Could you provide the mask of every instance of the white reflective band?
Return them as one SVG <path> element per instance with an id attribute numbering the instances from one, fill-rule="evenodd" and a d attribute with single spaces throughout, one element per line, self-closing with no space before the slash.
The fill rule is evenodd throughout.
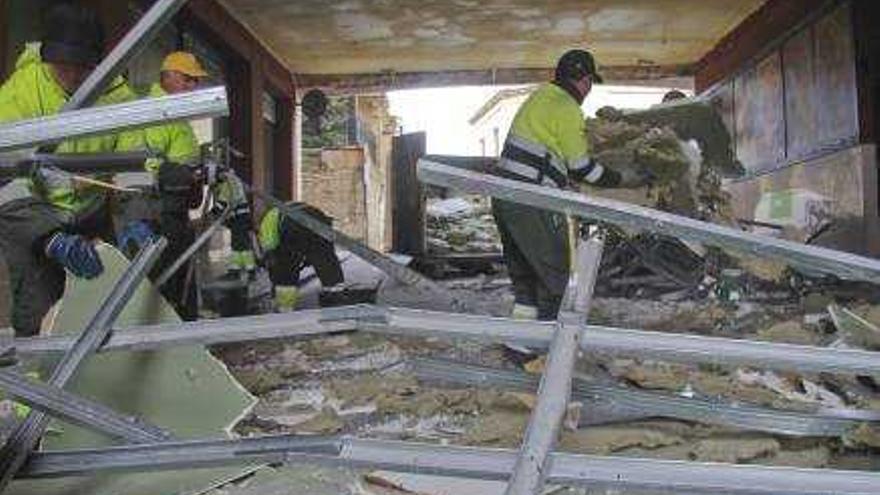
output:
<path id="1" fill-rule="evenodd" d="M 498 167 L 503 170 L 536 182 L 540 174 L 538 170 L 533 167 L 505 158 L 501 158 L 498 163 Z M 557 188 L 560 187 L 549 176 L 545 174 L 541 182 L 541 185 Z"/>
<path id="2" fill-rule="evenodd" d="M 504 170 L 529 179 L 535 181 L 539 178 L 540 172 L 535 168 L 506 158 L 502 158 L 499 162 L 499 167 Z"/>
<path id="3" fill-rule="evenodd" d="M 543 145 L 512 134 L 510 134 L 506 140 L 508 144 L 526 151 L 537 156 L 542 157 L 546 156 L 549 152 L 548 148 Z"/>
<path id="4" fill-rule="evenodd" d="M 593 169 L 590 173 L 586 175 L 585 180 L 591 184 L 596 182 L 600 179 L 604 172 L 604 168 L 600 164 L 596 163 Z"/>

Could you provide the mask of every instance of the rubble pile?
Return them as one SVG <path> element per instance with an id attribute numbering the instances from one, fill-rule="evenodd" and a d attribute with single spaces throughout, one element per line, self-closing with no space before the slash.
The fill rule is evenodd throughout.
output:
<path id="1" fill-rule="evenodd" d="M 475 195 L 457 197 L 447 199 L 429 198 L 426 211 L 427 235 L 427 249 L 430 254 L 437 255 L 472 253 L 501 253 L 501 241 L 491 213 L 490 199 Z"/>

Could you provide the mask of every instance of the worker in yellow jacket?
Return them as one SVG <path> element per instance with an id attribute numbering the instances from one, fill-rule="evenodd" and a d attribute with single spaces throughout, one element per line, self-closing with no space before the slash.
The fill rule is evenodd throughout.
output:
<path id="1" fill-rule="evenodd" d="M 153 276 L 158 275 L 175 262 L 195 240 L 195 232 L 189 218 L 189 210 L 201 202 L 201 185 L 197 183 L 193 166 L 199 159 L 199 144 L 190 122 L 181 121 L 162 124 L 143 129 L 143 137 L 146 148 L 160 158 L 147 160 L 145 167 L 153 176 L 156 187 L 128 200 L 122 208 L 122 227 L 117 239 L 119 248 L 128 253 L 136 252 L 158 232 L 170 242 L 155 266 Z M 195 90 L 208 74 L 192 53 L 177 51 L 166 56 L 161 67 L 158 81 L 152 85 L 149 96 L 156 98 Z M 197 318 L 197 299 L 194 279 L 188 276 L 191 266 L 187 262 L 160 289 L 184 320 L 191 320 Z"/>
<path id="2" fill-rule="evenodd" d="M 498 173 L 504 177 L 554 188 L 565 188 L 572 182 L 584 182 L 600 187 L 635 186 L 640 178 L 622 178 L 619 173 L 596 162 L 591 155 L 581 105 L 595 83 L 603 82 L 592 54 L 583 50 L 571 50 L 564 54 L 557 63 L 554 80 L 537 88 L 523 104 L 515 116 L 504 145 L 498 165 Z M 505 259 L 515 294 L 513 316 L 517 318 L 551 320 L 556 318 L 569 275 L 569 246 L 567 221 L 563 214 L 501 200 L 493 200 L 493 214 L 500 233 Z"/>
<path id="3" fill-rule="evenodd" d="M 12 297 L 12 323 L 18 336 L 33 335 L 38 332 L 42 318 L 62 293 L 66 267 L 74 276 L 90 278 L 99 275 L 103 269 L 90 239 L 97 237 L 113 240 L 113 234 L 103 190 L 76 181 L 73 176 L 49 167 L 36 168 L 30 179 L 31 196 L 0 205 L 0 248 L 9 268 Z M 17 61 L 15 71 L 0 87 L 0 123 L 56 114 L 100 60 L 103 52 L 103 30 L 94 11 L 67 3 L 60 3 L 48 12 L 45 24 L 47 31 L 41 42 L 27 44 Z M 57 152 L 72 153 L 128 151 L 142 146 L 141 133 L 131 132 L 64 141 L 56 148 Z M 121 78 L 116 78 L 98 101 L 98 105 L 124 102 L 135 98 L 135 94 Z"/>

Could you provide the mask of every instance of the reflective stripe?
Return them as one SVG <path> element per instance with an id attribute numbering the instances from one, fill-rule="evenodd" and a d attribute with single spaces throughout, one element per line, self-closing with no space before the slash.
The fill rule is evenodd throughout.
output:
<path id="1" fill-rule="evenodd" d="M 592 171 L 586 175 L 585 180 L 590 183 L 596 183 L 602 176 L 604 172 L 604 167 L 596 162 Z"/>
<path id="2" fill-rule="evenodd" d="M 525 178 L 534 183 L 538 183 L 544 186 L 558 188 L 562 187 L 548 175 L 542 173 L 534 167 L 527 165 L 502 157 L 498 163 L 498 168 L 505 171 L 513 174 L 519 177 Z M 539 177 L 541 178 L 539 183 Z"/>
<path id="3" fill-rule="evenodd" d="M 511 134 L 507 137 L 505 145 L 510 145 L 530 153 L 539 157 L 545 157 L 550 165 L 556 169 L 563 176 L 567 175 L 567 169 L 562 161 L 546 146 L 523 138 L 514 134 Z"/>

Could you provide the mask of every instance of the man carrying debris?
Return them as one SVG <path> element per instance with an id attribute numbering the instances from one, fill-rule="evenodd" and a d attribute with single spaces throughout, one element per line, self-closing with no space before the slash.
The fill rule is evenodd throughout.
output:
<path id="1" fill-rule="evenodd" d="M 602 82 L 592 55 L 585 50 L 570 50 L 559 59 L 553 81 L 538 88 L 518 110 L 504 145 L 498 165 L 500 176 L 555 188 L 566 188 L 571 182 L 585 182 L 598 187 L 633 187 L 643 180 L 639 177 L 621 177 L 620 173 L 603 166 L 592 159 L 586 135 L 585 119 L 580 107 L 594 84 Z M 565 215 L 502 200 L 493 200 L 493 213 L 501 238 L 505 260 L 514 287 L 515 303 L 512 316 L 516 318 L 550 320 L 555 319 L 569 278 L 569 239 L 567 221 Z"/>
<path id="2" fill-rule="evenodd" d="M 333 244 L 310 230 L 300 225 L 280 212 L 278 208 L 271 208 L 262 219 L 259 228 L 259 238 L 261 246 L 265 253 L 265 260 L 275 291 L 276 306 L 279 311 L 293 310 L 298 298 L 297 286 L 300 281 L 300 274 L 307 264 L 313 266 L 322 286 L 321 299 L 329 298 L 344 291 L 344 277 L 340 262 L 336 254 Z M 288 207 L 298 209 L 327 225 L 331 225 L 331 219 L 318 209 L 301 203 L 289 203 Z"/>
<path id="3" fill-rule="evenodd" d="M 0 205 L 0 247 L 9 269 L 12 295 L 12 324 L 18 336 L 29 336 L 39 333 L 42 318 L 63 292 L 66 267 L 74 276 L 89 278 L 97 277 L 104 269 L 90 239 L 97 237 L 112 239 L 112 226 L 105 203 L 105 190 L 78 181 L 71 175 L 50 167 L 39 167 L 32 172 L 29 185 L 32 195 Z M 47 30 L 41 42 L 28 44 L 17 61 L 15 71 L 0 88 L 0 123 L 56 114 L 100 60 L 103 52 L 103 28 L 94 12 L 72 4 L 62 3 L 50 9 L 45 23 Z M 65 141 L 55 151 L 69 153 L 87 153 L 129 151 L 140 146 L 139 133 L 125 133 Z M 118 77 L 99 100 L 98 104 L 120 103 L 134 99 L 136 94 Z"/>
<path id="4" fill-rule="evenodd" d="M 158 232 L 168 239 L 169 243 L 151 275 L 157 276 L 176 261 L 195 240 L 195 233 L 189 218 L 189 208 L 198 206 L 202 198 L 201 185 L 197 183 L 193 169 L 186 165 L 196 162 L 199 157 L 199 145 L 190 122 L 173 122 L 148 128 L 143 132 L 146 148 L 162 158 L 147 160 L 145 168 L 153 175 L 157 194 L 146 194 L 129 200 L 123 209 L 124 224 L 117 238 L 117 243 L 120 249 L 130 254 L 137 251 Z M 193 91 L 208 74 L 192 53 L 177 51 L 166 56 L 162 64 L 158 82 L 151 87 L 149 97 L 156 97 Z M 187 279 L 191 269 L 188 262 L 180 268 L 160 289 L 184 320 L 197 319 L 197 300 L 195 282 Z"/>

